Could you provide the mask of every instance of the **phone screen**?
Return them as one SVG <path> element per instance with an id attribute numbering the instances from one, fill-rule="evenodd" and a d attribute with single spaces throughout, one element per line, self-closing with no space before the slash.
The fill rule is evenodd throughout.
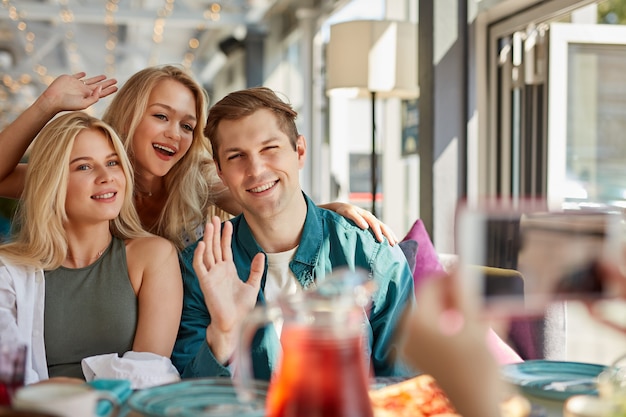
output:
<path id="1" fill-rule="evenodd" d="M 621 214 L 609 211 L 558 211 L 536 210 L 536 204 L 530 209 L 461 209 L 457 218 L 456 239 L 461 266 L 462 282 L 469 294 L 482 303 L 482 309 L 490 313 L 509 316 L 541 314 L 550 302 L 558 300 L 599 298 L 605 296 L 606 292 L 599 266 L 601 262 L 621 256 Z"/>

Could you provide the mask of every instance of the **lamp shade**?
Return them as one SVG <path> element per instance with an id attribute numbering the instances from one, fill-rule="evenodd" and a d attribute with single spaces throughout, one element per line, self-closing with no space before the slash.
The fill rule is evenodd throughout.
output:
<path id="1" fill-rule="evenodd" d="M 417 25 L 411 22 L 382 20 L 359 20 L 334 24 L 330 28 L 330 38 L 327 48 L 327 94 L 348 94 L 354 97 L 367 97 L 374 91 L 377 97 L 382 98 L 396 97 L 405 99 L 416 98 L 419 94 L 417 79 Z"/>

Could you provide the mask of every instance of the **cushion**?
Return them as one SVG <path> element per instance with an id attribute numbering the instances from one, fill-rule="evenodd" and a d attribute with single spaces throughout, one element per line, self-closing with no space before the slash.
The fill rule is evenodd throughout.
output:
<path id="1" fill-rule="evenodd" d="M 417 219 L 407 234 L 401 241 L 413 240 L 417 242 L 418 249 L 415 256 L 415 266 L 413 272 L 414 282 L 416 289 L 422 283 L 423 279 L 429 276 L 437 275 L 444 272 L 444 268 L 440 262 L 436 251 L 429 235 L 422 221 L 423 220 Z"/>
<path id="2" fill-rule="evenodd" d="M 418 248 L 415 257 L 415 267 L 413 273 L 415 288 L 418 289 L 420 284 L 426 279 L 445 273 L 445 269 L 441 262 L 428 233 L 422 221 L 418 218 L 402 241 L 403 242 L 413 240 L 417 242 Z M 488 347 L 496 360 L 500 365 L 519 362 L 523 360 L 515 351 L 503 341 L 493 329 L 489 329 L 487 340 Z"/>

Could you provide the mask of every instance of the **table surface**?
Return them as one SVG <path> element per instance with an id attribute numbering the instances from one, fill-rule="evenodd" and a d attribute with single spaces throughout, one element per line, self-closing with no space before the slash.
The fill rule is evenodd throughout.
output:
<path id="1" fill-rule="evenodd" d="M 528 395 L 522 395 L 528 399 L 533 407 L 531 415 L 528 417 L 563 417 L 563 409 L 564 401 L 549 400 Z M 124 407 L 121 411 L 118 417 L 144 417 L 142 414 L 129 409 L 128 407 Z"/>
<path id="2" fill-rule="evenodd" d="M 532 414 L 528 417 L 563 417 L 563 402 L 557 401 L 553 401 L 535 398 L 528 398 L 533 406 Z M 143 415 L 130 409 L 126 409 L 121 411 L 118 417 L 144 417 Z"/>
<path id="3" fill-rule="evenodd" d="M 533 406 L 533 411 L 530 417 L 563 417 L 563 402 L 543 399 L 526 395 L 524 396 L 530 401 Z M 129 409 L 129 407 L 122 407 L 117 417 L 143 417 L 143 415 L 139 413 Z M 7 415 L 14 416 L 16 411 L 6 407 L 0 407 L 0 416 Z M 30 417 L 33 414 L 27 413 Z"/>

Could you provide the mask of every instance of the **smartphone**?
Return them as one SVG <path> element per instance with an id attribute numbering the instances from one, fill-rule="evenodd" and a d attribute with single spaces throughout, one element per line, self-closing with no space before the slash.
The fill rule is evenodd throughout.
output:
<path id="1" fill-rule="evenodd" d="M 595 299 L 607 296 L 607 286 L 602 278 L 600 265 L 604 262 L 621 262 L 623 226 L 621 210 L 547 210 L 542 202 L 519 203 L 514 207 L 494 204 L 474 207 L 461 206 L 457 212 L 456 240 L 460 263 L 461 282 L 470 299 L 481 304 L 479 308 L 488 313 L 503 316 L 523 316 L 543 314 L 548 304 L 554 301 L 572 299 Z"/>

